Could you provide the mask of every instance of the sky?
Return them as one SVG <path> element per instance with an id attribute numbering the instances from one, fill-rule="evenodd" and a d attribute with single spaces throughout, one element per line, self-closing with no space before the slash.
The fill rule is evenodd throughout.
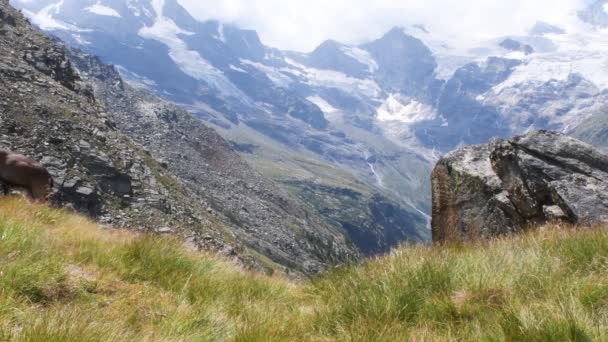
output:
<path id="1" fill-rule="evenodd" d="M 350 44 L 362 43 L 377 38 L 392 27 L 422 24 L 436 36 L 465 41 L 481 40 L 498 36 L 523 34 L 538 20 L 544 21 L 566 27 L 574 24 L 575 13 L 590 0 L 223 0 L 219 1 L 177 0 L 200 20 L 215 19 L 258 31 L 264 43 L 273 47 L 307 52 L 312 50 L 325 40 L 331 39 Z"/>

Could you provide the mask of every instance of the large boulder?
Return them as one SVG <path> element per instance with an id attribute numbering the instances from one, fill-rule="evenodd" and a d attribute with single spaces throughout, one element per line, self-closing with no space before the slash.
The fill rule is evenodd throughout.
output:
<path id="1" fill-rule="evenodd" d="M 537 131 L 508 140 L 495 140 L 486 145 L 469 146 L 453 152 L 439 161 L 432 174 L 433 192 L 433 208 L 432 229 L 433 241 L 437 243 L 484 239 L 517 232 L 527 227 L 555 220 L 586 224 L 608 221 L 608 156 L 590 145 L 561 134 L 547 131 Z"/>

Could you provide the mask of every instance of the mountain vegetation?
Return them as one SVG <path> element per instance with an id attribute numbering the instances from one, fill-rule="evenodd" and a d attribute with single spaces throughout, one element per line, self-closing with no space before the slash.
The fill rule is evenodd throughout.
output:
<path id="1" fill-rule="evenodd" d="M 434 340 L 587 341 L 608 339 L 608 231 L 603 227 L 571 227 L 551 223 L 536 231 L 481 243 L 447 245 L 442 247 L 406 247 L 358 266 L 343 266 L 308 282 L 296 282 L 277 276 L 266 276 L 245 271 L 233 263 L 212 255 L 193 251 L 173 237 L 145 235 L 98 225 L 81 216 L 40 205 L 32 205 L 19 198 L 0 199 L 0 256 L 1 260 L 0 339 L 19 341 L 105 341 L 128 340 L 337 341 L 352 340 L 371 341 Z"/>

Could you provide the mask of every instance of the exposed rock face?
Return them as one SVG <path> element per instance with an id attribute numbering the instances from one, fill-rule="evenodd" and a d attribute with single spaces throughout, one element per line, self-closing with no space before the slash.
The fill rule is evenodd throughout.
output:
<path id="1" fill-rule="evenodd" d="M 608 222 L 608 156 L 589 145 L 567 136 L 547 131 L 539 131 L 507 140 L 496 140 L 486 145 L 470 146 L 452 153 L 440 160 L 432 174 L 433 190 L 433 209 L 432 232 L 434 242 L 443 242 L 484 239 L 520 231 L 529 225 L 555 220 L 561 220 L 576 223 Z"/>

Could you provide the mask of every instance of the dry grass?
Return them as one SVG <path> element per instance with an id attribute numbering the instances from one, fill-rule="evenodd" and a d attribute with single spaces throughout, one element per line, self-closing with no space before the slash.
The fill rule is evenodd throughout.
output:
<path id="1" fill-rule="evenodd" d="M 362 265 L 337 269 L 309 283 L 297 284 L 279 277 L 267 277 L 246 272 L 211 255 L 191 253 L 171 238 L 143 236 L 101 227 L 79 216 L 13 199 L 0 200 L 0 339 L 31 341 L 185 341 L 300 341 L 445 341 L 575 341 L 608 340 L 608 232 L 601 229 L 575 229 L 553 226 L 537 232 L 477 245 L 459 245 L 437 248 L 413 247 L 400 249 L 388 256 L 372 260 Z"/>

